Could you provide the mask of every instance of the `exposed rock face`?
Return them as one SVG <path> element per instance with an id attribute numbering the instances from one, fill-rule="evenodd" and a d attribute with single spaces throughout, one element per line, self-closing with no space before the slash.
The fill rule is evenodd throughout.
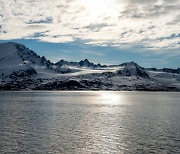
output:
<path id="1" fill-rule="evenodd" d="M 144 78 L 149 78 L 149 76 L 147 72 L 144 68 L 133 62 L 129 62 L 131 63 L 125 63 L 120 66 L 123 66 L 123 68 L 117 71 L 117 74 L 127 76 L 136 76 Z"/>

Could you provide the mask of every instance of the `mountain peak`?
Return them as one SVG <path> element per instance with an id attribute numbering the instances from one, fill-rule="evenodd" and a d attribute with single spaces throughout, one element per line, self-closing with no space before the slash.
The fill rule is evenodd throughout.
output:
<path id="1" fill-rule="evenodd" d="M 85 60 L 82 60 L 79 62 L 90 63 L 88 59 L 83 59 Z"/>
<path id="2" fill-rule="evenodd" d="M 130 62 L 122 63 L 121 66 L 140 66 L 138 64 L 133 61 Z"/>
<path id="3" fill-rule="evenodd" d="M 82 59 L 79 63 L 80 66 L 84 66 L 89 67 L 94 66 L 94 64 L 89 62 L 89 60 L 87 59 L 83 60 L 82 62 Z"/>
<path id="4" fill-rule="evenodd" d="M 19 43 L 13 42 L 6 42 L 8 43 L 3 43 L 1 44 L 8 45 L 12 45 L 16 47 L 17 46 L 21 46 L 25 47 L 25 45 Z"/>
<path id="5" fill-rule="evenodd" d="M 3 58 L 4 58 L 10 55 L 15 54 L 16 54 L 17 50 L 15 44 L 16 43 L 10 42 L 6 43 L 4 43 L 0 44 L 0 59 Z"/>
<path id="6" fill-rule="evenodd" d="M 89 62 L 89 60 L 87 59 L 85 59 L 84 62 Z"/>

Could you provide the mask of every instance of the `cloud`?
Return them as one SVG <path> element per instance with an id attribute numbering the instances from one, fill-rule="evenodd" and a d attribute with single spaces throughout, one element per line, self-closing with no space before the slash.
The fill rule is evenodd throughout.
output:
<path id="1" fill-rule="evenodd" d="M 29 24 L 38 24 L 51 23 L 53 22 L 53 18 L 51 17 L 46 17 L 46 19 L 37 20 L 33 21 L 34 20 L 29 20 L 29 21 L 25 23 Z"/>
<path id="2" fill-rule="evenodd" d="M 44 36 L 39 39 L 42 41 L 56 43 L 60 43 L 58 42 L 64 43 L 73 42 L 74 40 L 72 36 L 67 36 L 69 35 L 65 36 L 67 35 L 62 36 L 64 35 L 60 36 L 50 36 L 44 37 Z"/>
<path id="3" fill-rule="evenodd" d="M 82 43 L 95 45 L 106 46 L 128 47 L 137 46 L 144 48 L 156 49 L 171 48 L 180 48 L 179 26 L 180 22 L 180 0 L 128 0 L 124 1 L 118 0 L 61 0 L 16 0 L 0 0 L 0 39 L 5 40 L 27 38 L 36 39 L 42 41 L 57 43 L 62 42 L 66 42 L 81 41 Z"/>
<path id="4" fill-rule="evenodd" d="M 90 25 L 83 27 L 86 29 L 87 29 L 92 32 L 93 31 L 94 32 L 98 32 L 103 28 L 110 26 L 114 26 L 113 25 L 109 25 L 106 23 L 96 23 L 92 24 L 92 22 Z"/>
<path id="5" fill-rule="evenodd" d="M 118 17 L 131 18 L 139 18 L 148 19 L 161 17 L 163 15 L 167 15 L 167 17 L 170 13 L 172 17 L 173 16 L 176 15 L 176 11 L 177 13 L 180 9 L 180 5 L 179 1 L 166 1 L 166 0 L 162 2 L 157 0 L 153 1 L 135 0 L 129 0 L 124 10 L 122 11 L 120 11 L 120 16 Z"/>

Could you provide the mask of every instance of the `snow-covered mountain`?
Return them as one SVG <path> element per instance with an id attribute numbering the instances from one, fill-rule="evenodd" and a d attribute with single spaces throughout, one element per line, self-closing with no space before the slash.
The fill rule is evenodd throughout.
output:
<path id="1" fill-rule="evenodd" d="M 137 90 L 160 91 L 180 91 L 180 68 L 176 69 L 164 68 L 165 69 L 148 68 L 144 68 L 133 62 L 129 62 L 118 65 L 112 65 L 108 66 L 99 64 L 95 64 L 87 60 L 89 59 L 82 60 L 79 62 L 70 62 L 62 60 L 54 64 L 45 58 L 38 55 L 33 51 L 20 44 L 10 42 L 8 43 L 0 44 L 0 90 L 26 90 L 30 89 L 35 90 Z"/>
<path id="2" fill-rule="evenodd" d="M 12 79 L 16 77 L 22 77 L 26 76 L 30 77 L 32 75 L 37 74 L 36 70 L 32 67 L 31 66 L 32 62 L 30 65 L 28 59 L 24 57 L 24 53 L 23 51 L 21 52 L 16 48 L 17 44 L 13 43 L 7 43 L 5 44 L 1 44 L 0 47 L 0 76 L 2 81 L 3 81 L 8 78 Z M 27 55 L 31 55 L 32 57 L 30 50 Z M 33 51 L 32 54 L 35 54 Z"/>

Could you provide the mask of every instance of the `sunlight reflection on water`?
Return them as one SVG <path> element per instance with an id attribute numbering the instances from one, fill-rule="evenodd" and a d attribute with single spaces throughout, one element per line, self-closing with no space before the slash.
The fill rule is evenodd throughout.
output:
<path id="1" fill-rule="evenodd" d="M 100 99 L 102 103 L 111 104 L 120 104 L 123 98 L 123 93 L 120 95 L 116 94 L 118 93 L 108 92 L 104 92 L 100 93 Z"/>
<path id="2" fill-rule="evenodd" d="M 98 92 L 47 92 L 42 92 L 0 92 L 0 153 L 83 153 L 154 153 L 180 153 L 180 125 L 178 122 L 180 119 L 180 102 L 179 93 L 166 93 L 132 92 L 106 92 L 102 91 Z"/>

